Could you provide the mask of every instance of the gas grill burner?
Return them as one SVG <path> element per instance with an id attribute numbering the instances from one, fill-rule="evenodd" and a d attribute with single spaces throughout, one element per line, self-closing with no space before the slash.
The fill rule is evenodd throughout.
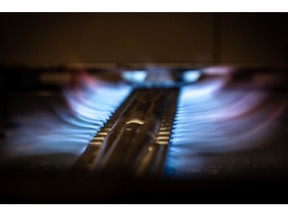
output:
<path id="1" fill-rule="evenodd" d="M 172 129 L 174 117 L 177 105 L 177 100 L 179 91 L 179 87 L 186 83 L 195 82 L 200 76 L 200 71 L 183 71 L 179 80 L 179 73 L 177 81 L 169 71 L 159 69 L 151 72 L 143 70 L 131 71 L 124 71 L 122 74 L 123 78 L 133 86 L 134 90 L 126 100 L 112 116 L 91 141 L 84 152 L 74 166 L 75 170 L 89 171 L 100 174 L 107 173 L 119 174 L 121 175 L 126 174 L 138 176 L 160 176 L 163 174 L 165 161 Z"/>
<path id="2" fill-rule="evenodd" d="M 165 89 L 161 88 L 145 89 L 141 88 L 134 91 L 97 134 L 92 140 L 76 164 L 74 168 L 100 172 L 105 172 L 110 171 L 114 173 L 130 173 L 138 176 L 157 175 L 161 175 L 163 171 L 163 167 L 168 146 L 177 102 L 178 88 L 173 88 Z"/>
<path id="3" fill-rule="evenodd" d="M 38 86 L 43 87 L 49 83 L 68 81 L 65 88 L 60 88 L 52 94 L 35 93 L 18 96 L 10 96 L 11 106 L 17 115 L 11 120 L 20 126 L 5 131 L 5 137 L 0 140 L 3 150 L 1 161 L 2 169 L 15 170 L 11 166 L 25 170 L 40 171 L 51 170 L 74 174 L 80 173 L 99 177 L 114 176 L 128 176 L 144 178 L 194 178 L 195 176 L 210 177 L 222 172 L 222 176 L 251 172 L 249 163 L 262 167 L 261 152 L 253 149 L 269 148 L 269 155 L 278 155 L 278 151 L 273 151 L 274 137 L 286 137 L 276 128 L 281 126 L 281 117 L 285 116 L 287 105 L 287 87 L 281 70 L 270 73 L 268 69 L 237 69 L 229 67 L 214 67 L 202 69 L 189 68 L 183 69 L 151 68 L 144 69 L 125 70 L 120 73 L 101 69 L 90 69 L 84 70 L 63 68 L 52 70 L 32 70 L 27 76 L 33 72 L 39 76 L 35 81 L 42 81 Z M 244 168 L 237 169 L 232 166 L 235 159 Z M 11 79 L 14 83 L 13 73 L 24 71 L 19 69 L 11 72 Z M 37 83 L 29 83 L 28 89 L 33 85 L 37 89 Z M 246 157 L 252 162 L 247 163 L 241 159 Z M 279 142 L 279 148 L 284 148 L 283 142 Z M 264 142 L 271 144 L 266 147 Z M 274 167 L 273 162 L 268 166 Z M 232 163 L 223 163 L 228 160 Z"/>

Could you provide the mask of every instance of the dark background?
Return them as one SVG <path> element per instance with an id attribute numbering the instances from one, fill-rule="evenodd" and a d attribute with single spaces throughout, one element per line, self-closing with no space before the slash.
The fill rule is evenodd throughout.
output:
<path id="1" fill-rule="evenodd" d="M 108 63 L 112 62 L 123 63 L 135 62 L 146 63 L 191 63 L 203 65 L 220 64 L 247 65 L 280 65 L 287 64 L 288 54 L 288 44 L 287 40 L 288 32 L 287 25 L 288 13 L 1 13 L 0 18 L 0 64 L 24 64 L 35 63 L 39 64 L 54 63 L 58 64 L 73 63 Z"/>

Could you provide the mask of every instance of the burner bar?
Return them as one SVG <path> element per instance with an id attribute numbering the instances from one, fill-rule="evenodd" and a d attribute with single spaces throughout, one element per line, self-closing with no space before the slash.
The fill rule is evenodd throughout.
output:
<path id="1" fill-rule="evenodd" d="M 126 99 L 119 107 L 111 117 L 106 123 L 93 138 L 78 160 L 76 162 L 73 167 L 74 170 L 81 171 L 92 171 L 95 167 L 96 163 L 96 159 L 100 149 L 105 139 L 117 121 L 125 110 L 134 99 L 135 95 L 135 91 L 129 95 Z"/>
<path id="2" fill-rule="evenodd" d="M 147 175 L 158 175 L 162 173 L 169 142 L 176 106 L 178 94 L 178 89 L 174 88 L 155 88 L 151 89 L 139 89 L 135 90 L 115 113 L 112 117 L 93 139 L 90 143 L 86 150 L 74 167 L 86 170 L 94 171 L 98 173 L 129 174 L 140 176 Z"/>
<path id="3" fill-rule="evenodd" d="M 162 121 L 155 140 L 149 146 L 145 153 L 142 157 L 140 161 L 135 170 L 135 174 L 138 176 L 160 176 L 163 174 L 164 170 L 166 156 L 168 151 L 174 118 L 176 111 L 176 107 L 178 96 L 178 89 L 170 89 L 166 91 L 165 97 L 167 97 L 168 102 L 166 107 Z"/>

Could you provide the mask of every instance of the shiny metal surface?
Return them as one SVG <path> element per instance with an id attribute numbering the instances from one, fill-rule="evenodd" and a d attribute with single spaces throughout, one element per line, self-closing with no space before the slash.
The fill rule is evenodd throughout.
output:
<path id="1" fill-rule="evenodd" d="M 178 93 L 178 89 L 155 89 L 136 89 L 132 94 L 116 113 L 111 119 L 116 119 L 113 125 L 109 121 L 94 138 L 81 157 L 76 164 L 77 169 L 88 169 L 92 170 L 96 169 L 96 172 L 109 172 L 122 174 L 129 173 L 136 176 L 155 175 L 161 175 L 163 171 L 166 153 L 168 147 L 175 110 Z M 105 133 L 101 132 L 105 130 Z"/>

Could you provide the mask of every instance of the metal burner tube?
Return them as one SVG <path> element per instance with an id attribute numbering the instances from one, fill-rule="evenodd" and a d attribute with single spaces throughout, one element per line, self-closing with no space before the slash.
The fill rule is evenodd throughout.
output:
<path id="1" fill-rule="evenodd" d="M 131 171 L 141 158 L 142 153 L 147 150 L 149 144 L 153 143 L 158 133 L 167 103 L 167 97 L 162 90 L 151 90 L 149 91 L 145 90 L 145 94 L 141 94 L 141 90 L 139 90 L 138 95 L 132 103 L 126 110 L 116 123 L 103 143 L 96 162 L 96 171 L 119 171 L 123 172 L 123 170 L 127 171 Z"/>

